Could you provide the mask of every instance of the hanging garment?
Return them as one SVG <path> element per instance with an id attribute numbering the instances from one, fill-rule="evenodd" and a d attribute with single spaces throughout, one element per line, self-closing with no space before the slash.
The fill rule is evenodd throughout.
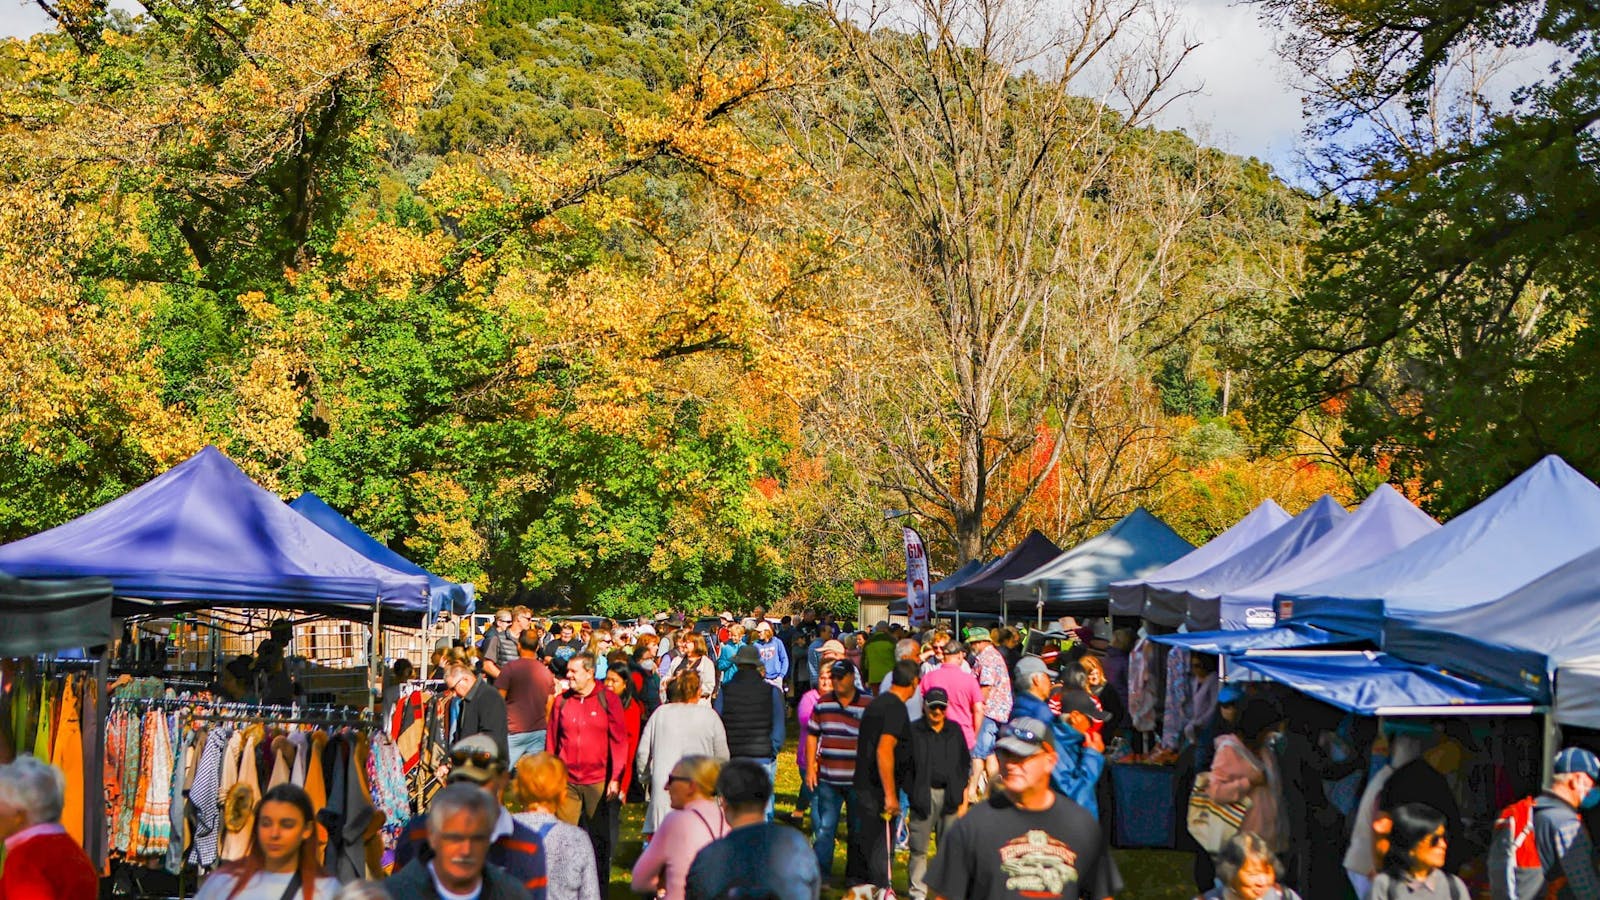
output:
<path id="1" fill-rule="evenodd" d="M 164 860 L 171 836 L 170 802 L 174 763 L 167 718 L 162 712 L 152 711 L 145 718 L 144 736 L 145 748 L 143 752 L 146 768 L 141 781 L 142 797 L 133 844 L 129 854 L 140 858 L 159 857 Z"/>
<path id="2" fill-rule="evenodd" d="M 310 740 L 310 750 L 304 787 L 311 801 L 313 809 L 318 815 L 318 840 L 325 846 L 328 840 L 327 828 L 322 824 L 320 814 L 328 805 L 328 792 L 324 777 L 324 766 L 323 762 L 329 737 L 326 732 L 318 730 L 312 733 Z"/>
<path id="3" fill-rule="evenodd" d="M 267 789 L 290 782 L 295 756 L 295 750 L 287 735 L 280 735 L 272 739 L 271 746 L 273 757 L 273 763 Z"/>
<path id="4" fill-rule="evenodd" d="M 119 785 L 120 799 L 111 847 L 114 851 L 125 853 L 129 850 L 136 827 L 136 818 L 140 800 L 140 783 L 143 718 L 129 711 L 123 719 L 125 737 L 119 772 Z"/>
<path id="5" fill-rule="evenodd" d="M 197 744 L 203 745 L 205 738 L 204 733 L 183 729 L 176 725 L 174 742 L 176 747 L 175 757 L 176 763 L 169 801 L 170 838 L 164 866 L 173 875 L 181 871 L 184 854 L 194 838 L 188 826 L 188 808 L 186 797 L 191 787 L 198 751 Z"/>
<path id="6" fill-rule="evenodd" d="M 14 660 L 0 660 L 0 764 L 7 764 L 15 760 L 16 752 L 16 746 L 12 708 L 16 681 L 15 671 L 16 667 Z"/>
<path id="7" fill-rule="evenodd" d="M 35 668 L 31 660 L 20 661 L 16 674 L 16 680 L 12 689 L 13 701 L 12 718 L 13 724 L 12 731 L 15 738 L 15 754 L 20 755 L 32 752 L 37 733 L 37 694 L 32 688 Z"/>
<path id="8" fill-rule="evenodd" d="M 107 837 L 107 798 L 104 774 L 107 758 L 106 724 L 103 715 L 105 700 L 102 681 L 98 679 L 84 679 L 81 684 L 82 696 L 80 705 L 85 789 L 84 834 L 93 838 L 83 847 L 98 870 L 105 871 L 109 860 Z"/>
<path id="9" fill-rule="evenodd" d="M 245 730 L 244 745 L 241 752 L 238 779 L 226 795 L 223 814 L 223 833 L 218 858 L 223 861 L 242 859 L 249 852 L 253 839 L 256 807 L 260 797 L 260 785 L 257 749 L 264 732 L 261 726 L 255 725 Z"/>
<path id="10" fill-rule="evenodd" d="M 68 674 L 64 682 L 61 703 L 60 730 L 56 737 L 50 762 L 63 772 L 65 786 L 60 822 L 75 842 L 82 846 L 84 842 L 85 769 L 83 755 L 81 714 L 77 692 L 82 679 Z"/>
<path id="11" fill-rule="evenodd" d="M 290 779 L 293 784 L 304 788 L 306 781 L 307 760 L 310 750 L 309 733 L 304 731 L 296 731 L 287 736 L 294 748 L 293 764 L 291 768 Z"/>
<path id="12" fill-rule="evenodd" d="M 347 837 L 360 851 L 362 878 L 370 878 L 381 873 L 383 846 L 382 830 L 386 818 L 373 802 L 374 785 L 369 775 L 372 754 L 368 737 L 363 733 L 353 738 L 350 762 L 350 781 L 346 784 L 350 796 L 346 805 L 347 821 L 346 825 Z"/>
<path id="13" fill-rule="evenodd" d="M 1131 653 L 1129 661 L 1129 690 L 1130 694 L 1129 711 L 1135 730 L 1148 733 L 1156 730 L 1159 724 L 1156 719 L 1159 703 L 1154 691 L 1154 681 L 1152 668 L 1157 646 L 1146 637 L 1141 637 Z"/>
<path id="14" fill-rule="evenodd" d="M 401 836 L 411 813 L 408 783 L 403 768 L 401 753 L 395 743 L 384 734 L 380 734 L 373 744 L 373 750 L 368 759 L 368 771 L 374 804 L 385 819 L 382 835 L 386 856 L 391 855 Z M 386 859 L 386 864 L 394 860 Z"/>
<path id="15" fill-rule="evenodd" d="M 53 713 L 53 698 L 51 692 L 51 684 L 47 681 L 40 683 L 36 734 L 33 744 L 33 755 L 44 760 L 51 758 L 51 748 Z"/>
<path id="16" fill-rule="evenodd" d="M 1166 666 L 1166 691 L 1161 740 L 1161 747 L 1175 751 L 1180 747 L 1193 705 L 1194 686 L 1189 651 L 1173 648 L 1168 651 Z"/>
<path id="17" fill-rule="evenodd" d="M 217 861 L 221 811 L 219 804 L 223 796 L 220 792 L 225 755 L 230 742 L 230 733 L 225 728 L 213 731 L 208 735 L 195 772 L 194 782 L 189 791 L 188 803 L 196 823 L 191 851 L 185 858 L 203 868 L 210 868 Z"/>

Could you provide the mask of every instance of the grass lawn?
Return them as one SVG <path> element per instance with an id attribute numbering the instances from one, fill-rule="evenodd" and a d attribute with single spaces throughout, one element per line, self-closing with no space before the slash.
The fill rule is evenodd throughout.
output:
<path id="1" fill-rule="evenodd" d="M 1192 861 L 1190 854 L 1156 850 L 1116 850 L 1114 854 L 1126 884 L 1121 896 L 1141 900 L 1190 900 L 1194 895 L 1190 873 Z M 641 853 L 640 831 L 644 809 L 644 804 L 624 805 L 619 845 L 615 850 L 609 893 L 610 900 L 630 900 L 635 897 L 630 886 L 631 864 Z M 792 738 L 778 760 L 777 791 L 777 812 L 781 816 L 793 808 L 801 785 L 795 760 L 794 743 Z M 909 897 L 906 881 L 906 853 L 896 853 L 894 887 L 899 898 Z M 845 856 L 843 823 L 835 856 L 834 874 L 842 877 Z M 842 892 L 824 889 L 824 898 L 838 898 Z"/>

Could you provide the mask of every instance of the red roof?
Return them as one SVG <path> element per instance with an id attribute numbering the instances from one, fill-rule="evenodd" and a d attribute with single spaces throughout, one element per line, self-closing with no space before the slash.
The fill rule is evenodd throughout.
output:
<path id="1" fill-rule="evenodd" d="M 854 582 L 854 594 L 859 598 L 893 599 L 906 596 L 906 582 L 902 580 L 895 581 L 885 580 L 871 580 L 863 579 Z"/>

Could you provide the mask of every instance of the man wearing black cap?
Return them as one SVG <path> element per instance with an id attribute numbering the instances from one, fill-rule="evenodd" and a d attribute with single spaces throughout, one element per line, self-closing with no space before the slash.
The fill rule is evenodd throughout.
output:
<path id="1" fill-rule="evenodd" d="M 926 883 L 936 896 L 950 900 L 1042 900 L 1048 898 L 1103 900 L 1114 896 L 1120 881 L 1106 849 L 1104 835 L 1094 816 L 1077 804 L 1053 791 L 1050 779 L 1058 758 L 1049 727 L 1038 719 L 1016 718 L 1003 727 L 996 744 L 1000 789 L 957 821 L 938 852 Z"/>
<path id="2" fill-rule="evenodd" d="M 730 756 L 735 759 L 744 758 L 758 763 L 767 772 L 769 782 L 775 778 L 776 758 L 785 740 L 785 705 L 782 690 L 763 679 L 764 664 L 757 647 L 744 643 L 734 655 L 735 673 L 716 696 L 714 705 L 723 721 Z M 767 815 L 770 819 L 772 797 L 769 791 Z"/>
<path id="3" fill-rule="evenodd" d="M 854 783 L 862 717 L 868 704 L 856 685 L 856 669 L 848 660 L 837 660 L 828 667 L 834 688 L 814 705 L 808 723 L 806 785 L 813 790 L 812 808 L 813 842 L 819 870 L 826 879 L 831 871 L 841 810 L 847 813 L 847 855 L 846 872 L 857 884 L 865 880 L 856 842 L 848 838 L 861 827 L 859 806 L 855 798 Z"/>
<path id="4" fill-rule="evenodd" d="M 907 794 L 910 808 L 908 876 L 911 900 L 924 900 L 927 891 L 925 881 L 930 839 L 936 834 L 942 844 L 959 815 L 966 809 L 971 759 L 962 733 L 948 719 L 949 698 L 945 689 L 935 687 L 922 696 L 923 715 L 911 725 L 911 771 Z"/>
<path id="5" fill-rule="evenodd" d="M 899 660 L 891 666 L 891 688 L 873 699 L 862 716 L 853 791 L 860 806 L 859 821 L 860 827 L 852 837 L 864 869 L 862 881 L 883 889 L 891 886 L 892 822 L 900 813 L 899 791 L 908 782 L 911 748 L 910 722 L 905 700 L 917 691 L 919 666 L 914 660 Z"/>

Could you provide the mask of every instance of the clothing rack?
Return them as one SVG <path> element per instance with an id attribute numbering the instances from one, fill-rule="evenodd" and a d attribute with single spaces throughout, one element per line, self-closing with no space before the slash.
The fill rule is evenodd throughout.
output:
<path id="1" fill-rule="evenodd" d="M 367 710 L 329 704 L 257 704 L 229 701 L 219 701 L 207 698 L 177 697 L 173 698 L 113 697 L 109 703 L 114 707 L 133 707 L 145 709 L 188 711 L 188 719 L 196 721 L 215 721 L 220 720 L 278 722 L 289 724 L 322 724 L 339 726 L 366 725 L 372 723 Z"/>

